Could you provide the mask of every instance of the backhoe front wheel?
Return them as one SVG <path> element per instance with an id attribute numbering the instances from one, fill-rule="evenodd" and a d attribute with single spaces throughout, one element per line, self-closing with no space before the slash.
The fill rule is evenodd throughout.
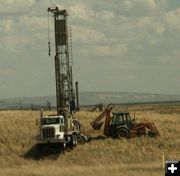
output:
<path id="1" fill-rule="evenodd" d="M 129 130 L 125 128 L 119 128 L 121 129 L 117 129 L 117 138 L 128 138 L 129 136 Z"/>

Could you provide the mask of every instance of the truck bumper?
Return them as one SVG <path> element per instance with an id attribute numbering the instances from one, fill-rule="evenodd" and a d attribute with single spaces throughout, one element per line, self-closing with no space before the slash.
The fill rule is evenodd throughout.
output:
<path id="1" fill-rule="evenodd" d="M 38 145 L 39 144 L 52 144 L 59 143 L 63 143 L 66 141 L 63 139 L 36 139 Z"/>

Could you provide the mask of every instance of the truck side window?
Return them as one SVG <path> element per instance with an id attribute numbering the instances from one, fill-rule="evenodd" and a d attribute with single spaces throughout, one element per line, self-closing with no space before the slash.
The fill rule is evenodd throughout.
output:
<path id="1" fill-rule="evenodd" d="M 64 124 L 64 120 L 62 118 L 61 120 L 61 124 Z"/>

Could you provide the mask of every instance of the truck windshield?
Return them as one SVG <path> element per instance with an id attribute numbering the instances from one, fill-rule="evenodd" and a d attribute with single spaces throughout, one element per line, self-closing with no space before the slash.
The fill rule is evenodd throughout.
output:
<path id="1" fill-rule="evenodd" d="M 44 125 L 57 124 L 61 123 L 60 122 L 60 119 L 58 118 L 43 118 L 45 119 L 41 119 L 41 124 Z"/>

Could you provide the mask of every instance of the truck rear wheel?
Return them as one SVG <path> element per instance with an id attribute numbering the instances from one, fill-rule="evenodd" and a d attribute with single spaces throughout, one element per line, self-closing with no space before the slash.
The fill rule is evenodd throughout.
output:
<path id="1" fill-rule="evenodd" d="M 70 145 L 68 146 L 72 149 L 77 146 L 77 140 L 76 140 L 72 138 L 68 145 Z"/>
<path id="2" fill-rule="evenodd" d="M 77 140 L 73 140 L 73 146 L 76 147 L 77 145 Z"/>
<path id="3" fill-rule="evenodd" d="M 70 146 L 73 148 L 77 146 L 77 134 L 73 134 L 71 137 Z"/>
<path id="4" fill-rule="evenodd" d="M 83 134 L 79 134 L 77 140 L 77 142 L 81 144 L 86 144 L 84 143 L 88 142 L 88 137 L 87 136 Z"/>
<path id="5" fill-rule="evenodd" d="M 117 129 L 117 137 L 120 138 L 128 138 L 129 136 L 129 130 L 125 128 L 121 128 Z"/>

